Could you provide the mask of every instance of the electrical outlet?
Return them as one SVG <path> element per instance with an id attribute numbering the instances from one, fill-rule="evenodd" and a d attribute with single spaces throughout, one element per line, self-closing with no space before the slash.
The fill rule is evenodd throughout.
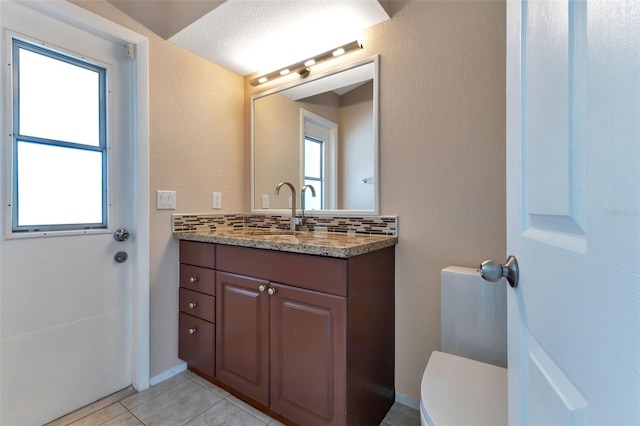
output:
<path id="1" fill-rule="evenodd" d="M 262 197 L 262 208 L 264 209 L 268 209 L 269 207 L 269 195 L 267 194 L 263 194 Z"/>
<path id="2" fill-rule="evenodd" d="M 176 192 L 174 191 L 157 190 L 156 205 L 156 210 L 176 210 Z"/>
<path id="3" fill-rule="evenodd" d="M 219 192 L 214 192 L 213 195 L 213 209 L 221 209 L 222 205 L 222 194 Z"/>

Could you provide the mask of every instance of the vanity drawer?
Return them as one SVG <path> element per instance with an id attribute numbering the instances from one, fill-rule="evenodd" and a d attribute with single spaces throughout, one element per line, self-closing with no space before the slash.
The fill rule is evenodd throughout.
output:
<path id="1" fill-rule="evenodd" d="M 215 296 L 215 270 L 184 264 L 180 264 L 180 287 Z"/>
<path id="2" fill-rule="evenodd" d="M 347 263 L 346 259 L 340 259 L 318 256 L 290 253 L 223 245 L 217 245 L 216 251 L 217 265 L 217 270 L 259 278 L 275 282 L 341 296 L 347 296 Z"/>
<path id="3" fill-rule="evenodd" d="M 206 294 L 200 293 L 184 288 L 179 288 L 179 307 L 180 311 L 199 318 L 209 322 L 214 322 L 215 314 L 215 297 Z"/>
<path id="4" fill-rule="evenodd" d="M 213 324 L 203 320 L 181 312 L 179 314 L 179 358 L 186 362 L 190 368 L 194 368 L 212 377 L 214 376 L 214 369 L 215 361 L 214 357 L 215 349 L 215 332 Z"/>
<path id="5" fill-rule="evenodd" d="M 215 268 L 215 244 L 181 240 L 179 250 L 180 263 L 183 263 L 212 269 Z"/>

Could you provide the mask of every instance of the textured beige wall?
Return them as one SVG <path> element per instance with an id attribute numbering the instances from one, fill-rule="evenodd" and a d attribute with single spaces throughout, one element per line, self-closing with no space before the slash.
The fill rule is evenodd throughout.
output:
<path id="1" fill-rule="evenodd" d="M 255 166 L 255 204 L 256 208 L 262 208 L 262 195 L 269 196 L 269 209 L 288 209 L 289 188 L 284 188 L 278 197 L 274 195 L 274 189 L 279 182 L 288 181 L 298 188 L 299 184 L 300 165 L 299 130 L 300 114 L 299 107 L 295 102 L 286 97 L 279 94 L 273 94 L 256 100 L 255 107 L 257 111 L 255 122 L 256 135 L 255 148 L 256 161 Z M 251 172 L 247 172 L 248 178 Z"/>
<path id="2" fill-rule="evenodd" d="M 157 189 L 177 191 L 177 213 L 235 213 L 244 211 L 244 175 L 243 80 L 241 76 L 203 59 L 158 37 L 105 1 L 73 1 L 87 9 L 150 37 L 150 174 L 151 223 L 150 339 L 150 373 L 152 377 L 178 364 L 177 351 L 178 333 L 178 243 L 172 239 L 170 229 L 171 210 L 155 211 L 155 193 Z M 223 210 L 212 211 L 212 191 L 223 192 Z"/>
<path id="3" fill-rule="evenodd" d="M 361 179 L 373 176 L 374 172 L 373 125 L 373 81 L 368 82 L 341 96 L 338 158 L 339 166 L 338 174 L 339 178 L 339 208 L 357 210 L 372 210 L 374 206 L 374 184 L 364 183 Z"/>
<path id="4" fill-rule="evenodd" d="M 399 214 L 399 243 L 396 249 L 396 391 L 418 400 L 421 376 L 431 351 L 439 348 L 440 328 L 440 269 L 449 265 L 477 266 L 485 258 L 504 259 L 506 249 L 505 216 L 505 3 L 500 1 L 414 1 L 388 1 L 387 6 L 392 19 L 371 28 L 362 35 L 364 50 L 336 61 L 332 66 L 380 54 L 380 154 L 381 214 Z M 250 96 L 258 91 L 245 83 L 245 112 Z M 249 136 L 248 114 L 244 125 Z"/>
<path id="5" fill-rule="evenodd" d="M 339 122 L 339 107 L 340 97 L 333 93 L 324 93 L 299 101 L 294 101 L 283 95 L 277 93 L 254 100 L 256 115 L 254 122 L 256 139 L 255 144 L 255 205 L 257 209 L 262 209 L 262 195 L 269 195 L 269 209 L 289 209 L 288 199 L 290 195 L 289 189 L 285 188 L 278 197 L 274 195 L 274 189 L 279 182 L 287 181 L 293 184 L 298 191 L 300 187 L 301 154 L 300 141 L 300 110 L 304 109 L 334 122 Z M 300 208 L 299 191 L 296 205 Z M 247 179 L 250 179 L 251 171 L 247 169 Z M 248 203 L 247 211 L 252 207 Z M 246 153 L 250 152 L 249 146 Z M 250 138 L 250 133 L 246 136 Z"/>

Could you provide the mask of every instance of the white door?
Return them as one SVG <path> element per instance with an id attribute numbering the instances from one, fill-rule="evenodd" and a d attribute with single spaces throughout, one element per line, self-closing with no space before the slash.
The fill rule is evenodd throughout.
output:
<path id="1" fill-rule="evenodd" d="M 2 184 L 4 201 L 1 270 L 1 338 L 2 416 L 0 423 L 4 425 L 32 425 L 45 423 L 132 384 L 131 326 L 132 322 L 132 259 L 120 264 L 113 259 L 116 251 L 133 252 L 136 231 L 133 213 L 133 150 L 131 144 L 131 62 L 127 57 L 126 45 L 105 40 L 15 3 L 2 1 L 3 56 L 5 65 L 3 78 L 6 127 L 23 138 L 16 146 L 10 131 L 2 134 L 3 162 Z M 73 128 L 97 122 L 94 112 L 85 115 L 81 109 L 71 114 L 72 106 L 62 106 L 70 90 L 59 94 L 59 105 L 43 104 L 50 108 L 30 126 L 28 120 L 39 101 L 29 103 L 27 87 L 38 78 L 29 79 L 28 70 L 45 71 L 45 77 L 53 75 L 56 68 L 64 69 L 62 73 L 77 72 L 79 85 L 87 73 L 98 81 L 99 70 L 104 69 L 104 89 L 95 98 L 106 99 L 103 131 L 107 161 L 102 169 L 102 152 L 76 149 Z M 99 224 L 94 229 L 61 231 L 54 228 L 28 226 L 18 229 L 15 207 L 16 184 L 12 177 L 12 168 L 19 164 L 19 203 L 21 224 L 43 224 L 60 205 L 59 198 L 70 197 L 66 190 L 79 185 L 80 176 L 96 176 L 95 169 L 83 175 L 79 166 L 90 164 L 97 158 L 102 195 L 90 202 L 86 196 L 81 202 L 91 207 L 98 203 Z M 48 134 L 37 127 L 49 117 L 66 124 L 51 137 L 58 145 L 42 145 L 37 137 Z M 45 157 L 33 189 L 22 174 L 32 166 L 28 151 Z M 72 166 L 59 166 L 57 154 L 70 150 L 80 159 L 71 161 Z M 12 77 L 20 57 L 20 108 L 12 96 L 17 86 Z M 115 241 L 113 234 L 117 228 L 127 228 L 134 237 L 124 242 Z M 13 38 L 46 50 L 15 50 Z M 81 91 L 88 94 L 100 85 L 92 83 Z M 29 202 L 34 202 L 35 208 L 27 203 L 29 190 L 36 194 Z M 89 70 L 77 65 L 85 62 L 97 67 Z M 19 110 L 21 114 L 18 132 L 14 118 Z M 36 214 L 33 220 L 25 213 L 30 209 Z M 53 85 L 62 80 L 56 76 L 52 78 Z M 71 58 L 78 63 L 67 63 L 63 58 Z M 48 58 L 46 51 L 56 53 Z M 14 160 L 17 150 L 20 160 Z M 37 188 L 49 188 L 41 193 Z"/>
<path id="2" fill-rule="evenodd" d="M 508 291 L 509 384 L 509 423 L 513 425 L 639 425 L 640 421 L 640 6 L 637 0 L 603 1 L 513 1 L 507 1 L 507 141 L 508 253 L 517 256 L 520 268 L 520 287 Z"/>

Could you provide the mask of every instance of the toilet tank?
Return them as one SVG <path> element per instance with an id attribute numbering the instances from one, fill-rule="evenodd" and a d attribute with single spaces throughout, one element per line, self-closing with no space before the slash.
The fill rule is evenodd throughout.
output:
<path id="1" fill-rule="evenodd" d="M 485 281 L 476 269 L 456 266 L 451 266 L 441 270 L 441 351 L 448 353 L 503 367 L 507 367 L 507 342 L 506 281 L 502 280 L 495 283 Z"/>

